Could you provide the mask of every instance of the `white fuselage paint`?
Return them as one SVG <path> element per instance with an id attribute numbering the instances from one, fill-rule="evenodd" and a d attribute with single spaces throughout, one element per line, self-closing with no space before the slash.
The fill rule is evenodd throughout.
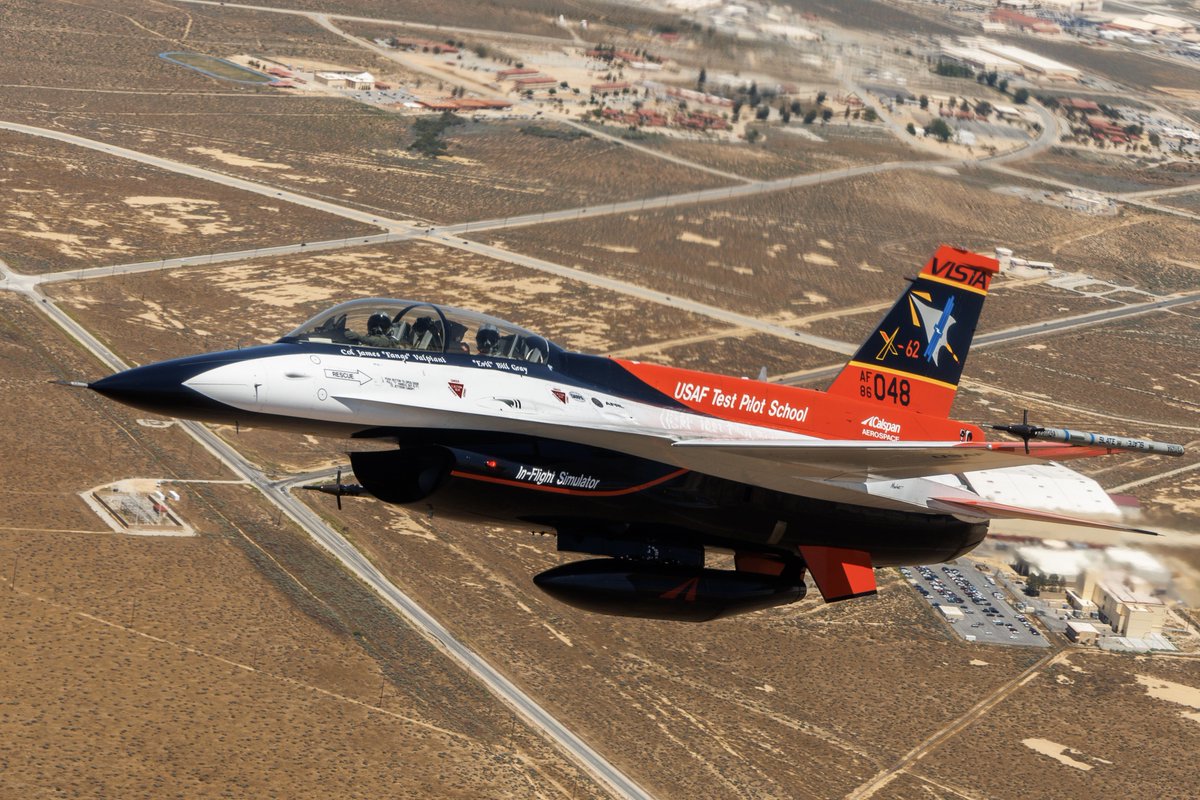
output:
<path id="1" fill-rule="evenodd" d="M 735 456 L 713 457 L 694 448 L 671 447 L 683 439 L 814 440 L 811 436 L 720 419 L 681 409 L 671 409 L 544 378 L 545 368 L 511 360 L 474 356 L 470 365 L 450 364 L 441 355 L 348 347 L 340 353 L 297 352 L 226 364 L 192 377 L 184 384 L 212 399 L 235 408 L 295 420 L 278 426 L 307 433 L 315 420 L 358 430 L 367 428 L 464 429 L 525 434 L 616 450 L 647 459 L 778 491 L 857 505 L 941 514 L 925 505 L 930 497 L 954 497 L 1012 501 L 1010 490 L 992 498 L 989 485 L 1011 486 L 1011 482 L 986 480 L 986 476 L 1007 473 L 1008 469 L 975 472 L 969 486 L 955 475 L 846 482 L 813 466 L 806 469 Z M 1073 485 L 1067 505 L 1079 514 L 1120 515 L 1110 498 L 1090 479 L 1055 464 L 1054 475 L 1061 485 Z M 1039 466 L 1020 467 L 1024 475 L 1036 475 Z"/>

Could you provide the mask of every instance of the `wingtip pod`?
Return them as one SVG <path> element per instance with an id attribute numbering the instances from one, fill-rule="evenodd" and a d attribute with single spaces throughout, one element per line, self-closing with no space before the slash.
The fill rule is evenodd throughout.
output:
<path id="1" fill-rule="evenodd" d="M 997 259 L 942 244 L 927 263 L 925 267 L 830 386 L 829 392 L 929 415 L 948 417 L 974 333 L 993 276 L 1000 271 Z"/>

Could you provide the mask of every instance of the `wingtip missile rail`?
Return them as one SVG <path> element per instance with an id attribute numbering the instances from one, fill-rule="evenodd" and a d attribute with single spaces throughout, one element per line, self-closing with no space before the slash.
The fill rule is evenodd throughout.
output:
<path id="1" fill-rule="evenodd" d="M 1185 451 L 1181 444 L 1167 443 L 1150 440 L 1079 431 L 1063 428 L 1047 428 L 1028 424 L 1027 415 L 1022 424 L 992 425 L 992 429 L 1009 433 L 1022 439 L 1027 443 L 1032 440 L 1049 441 L 1084 447 L 1095 447 L 1177 457 L 1183 456 Z"/>

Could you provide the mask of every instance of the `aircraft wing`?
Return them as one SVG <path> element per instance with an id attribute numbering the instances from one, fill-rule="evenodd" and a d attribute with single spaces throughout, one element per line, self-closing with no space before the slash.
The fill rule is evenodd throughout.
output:
<path id="1" fill-rule="evenodd" d="M 950 498 L 935 498 L 928 500 L 928 505 L 958 515 L 973 516 L 982 519 L 1019 519 L 1136 533 L 1157 536 L 1156 532 L 1118 522 L 1097 520 L 1077 517 L 1041 510 L 1020 507 L 978 499 Z"/>
<path id="2" fill-rule="evenodd" d="M 1022 443 L 1010 448 L 1007 443 L 937 442 L 893 442 L 810 440 L 727 440 L 695 439 L 674 442 L 673 448 L 681 448 L 711 457 L 713 465 L 730 456 L 753 459 L 776 465 L 776 469 L 811 478 L 844 479 L 918 478 L 947 474 L 995 469 L 1041 462 L 1050 457 L 1061 457 L 1061 447 L 1053 447 L 1054 456 L 1040 454 L 1036 447 L 1026 456 Z M 702 457 L 693 460 L 700 463 L 708 458 Z M 1106 451 L 1089 453 L 1096 456 Z"/>

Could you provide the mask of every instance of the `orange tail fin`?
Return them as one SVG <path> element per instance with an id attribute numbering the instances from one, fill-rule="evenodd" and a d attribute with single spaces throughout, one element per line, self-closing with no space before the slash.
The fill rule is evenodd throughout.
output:
<path id="1" fill-rule="evenodd" d="M 893 409 L 897 404 L 918 413 L 948 417 L 992 276 L 1000 270 L 996 259 L 943 245 L 879 324 L 876 334 L 868 339 L 830 386 L 829 393 L 874 401 Z"/>

